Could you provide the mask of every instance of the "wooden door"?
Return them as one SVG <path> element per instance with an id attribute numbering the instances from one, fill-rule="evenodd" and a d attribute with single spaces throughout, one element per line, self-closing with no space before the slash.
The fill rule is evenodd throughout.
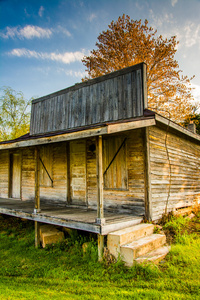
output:
<path id="1" fill-rule="evenodd" d="M 71 202 L 72 204 L 81 205 L 86 205 L 86 144 L 85 140 L 81 141 L 80 140 L 78 141 L 74 141 L 70 142 L 70 188 Z"/>
<path id="2" fill-rule="evenodd" d="M 13 153 L 11 156 L 11 197 L 14 198 L 21 198 L 21 158 L 20 154 L 16 153 Z"/>

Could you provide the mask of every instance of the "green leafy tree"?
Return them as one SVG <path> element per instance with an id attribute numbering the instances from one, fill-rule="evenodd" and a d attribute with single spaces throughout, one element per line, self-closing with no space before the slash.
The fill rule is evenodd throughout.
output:
<path id="1" fill-rule="evenodd" d="M 103 75 L 144 61 L 147 65 L 147 76 L 148 98 L 149 108 L 154 110 L 163 115 L 179 123 L 183 123 L 185 118 L 193 114 L 193 106 L 191 100 L 193 100 L 190 83 L 191 78 L 181 75 L 181 71 L 177 62 L 174 57 L 177 50 L 178 41 L 174 35 L 169 39 L 164 39 L 161 35 L 157 36 L 157 31 L 148 26 L 147 19 L 142 25 L 141 20 L 137 21 L 131 20 L 129 16 L 122 15 L 116 22 L 112 21 L 107 30 L 99 34 L 96 45 L 97 49 L 91 51 L 90 55 L 84 57 L 82 61 L 85 66 L 89 76 L 84 78 L 83 81 Z"/>
<path id="2" fill-rule="evenodd" d="M 0 141 L 11 140 L 9 139 L 14 139 L 28 132 L 29 131 L 30 115 L 30 111 L 29 109 L 32 98 L 30 101 L 25 100 L 22 92 L 18 92 L 14 91 L 11 87 L 3 87 L 1 92 L 0 101 Z"/>

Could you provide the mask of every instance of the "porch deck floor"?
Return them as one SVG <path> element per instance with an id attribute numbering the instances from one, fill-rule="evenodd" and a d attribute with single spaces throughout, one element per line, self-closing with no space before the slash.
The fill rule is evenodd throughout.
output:
<path id="1" fill-rule="evenodd" d="M 137 224 L 138 224 L 142 221 L 142 217 L 135 216 L 130 214 L 111 212 L 105 210 L 104 212 L 105 224 L 100 224 L 96 223 L 97 214 L 97 210 L 88 209 L 84 207 L 78 207 L 59 205 L 59 203 L 53 203 L 41 202 L 41 213 L 34 213 L 34 201 L 23 201 L 14 199 L 10 199 L 0 198 L 0 213 L 13 216 L 40 222 L 62 226 L 70 228 L 88 231 L 105 235 L 112 231 L 120 229 Z"/>

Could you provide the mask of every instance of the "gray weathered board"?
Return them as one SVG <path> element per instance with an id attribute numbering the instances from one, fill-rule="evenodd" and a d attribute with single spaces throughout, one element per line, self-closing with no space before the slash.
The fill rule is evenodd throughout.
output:
<path id="1" fill-rule="evenodd" d="M 93 79 L 73 86 L 55 93 L 33 100 L 32 105 L 30 131 L 30 135 L 35 135 L 45 133 L 65 130 L 101 123 L 120 120 L 142 116 L 147 104 L 146 93 L 146 65 L 143 63 Z"/>

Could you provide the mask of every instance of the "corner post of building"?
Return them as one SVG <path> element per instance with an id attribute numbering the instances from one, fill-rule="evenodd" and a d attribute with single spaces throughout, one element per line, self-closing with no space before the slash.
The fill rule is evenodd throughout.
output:
<path id="1" fill-rule="evenodd" d="M 97 174 L 97 216 L 96 223 L 102 225 L 105 223 L 104 214 L 103 195 L 103 149 L 102 136 L 97 136 L 96 141 L 96 154 Z M 104 240 L 104 236 L 100 234 L 98 236 L 98 255 L 99 261 L 101 261 L 103 256 Z"/>
<path id="2" fill-rule="evenodd" d="M 150 150 L 149 133 L 149 129 L 147 126 L 144 130 L 144 134 L 145 156 L 145 218 L 149 221 L 153 220 L 152 219 L 152 199 L 151 182 L 151 177 L 150 158 Z"/>
<path id="3" fill-rule="evenodd" d="M 35 147 L 35 206 L 34 213 L 36 214 L 40 212 L 41 211 L 40 206 L 40 198 L 39 181 L 39 171 L 40 157 L 39 148 L 37 147 Z M 39 228 L 39 224 L 36 220 L 35 222 L 35 247 L 37 248 L 39 246 L 40 240 Z"/>

